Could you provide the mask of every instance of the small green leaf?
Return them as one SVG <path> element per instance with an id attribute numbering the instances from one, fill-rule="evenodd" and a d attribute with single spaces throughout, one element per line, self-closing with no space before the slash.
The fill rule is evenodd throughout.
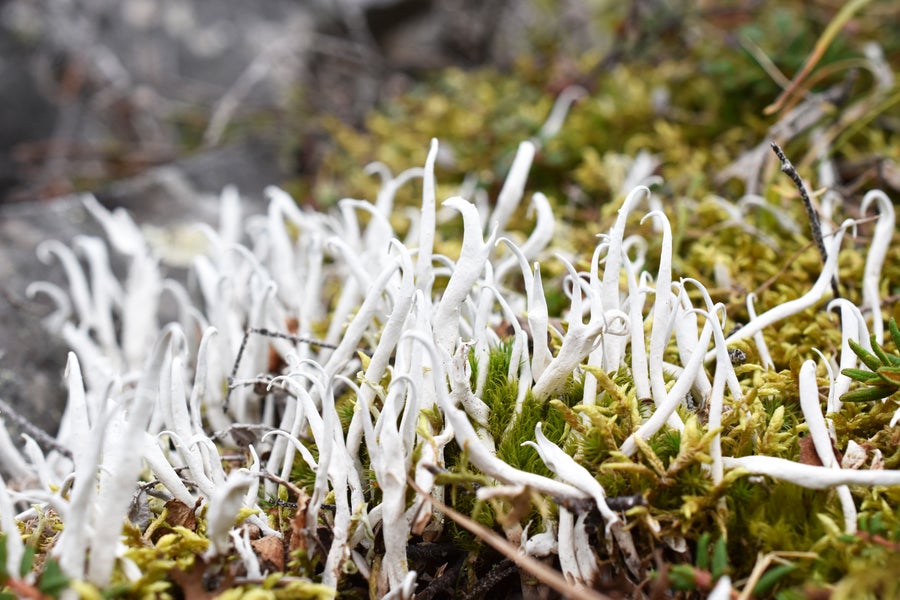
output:
<path id="1" fill-rule="evenodd" d="M 696 564 L 699 569 L 705 570 L 709 570 L 709 550 L 710 534 L 706 532 L 699 537 L 697 544 Z"/>
<path id="2" fill-rule="evenodd" d="M 713 548 L 712 557 L 711 572 L 714 580 L 719 578 L 727 572 L 729 568 L 729 564 L 727 547 L 727 543 L 724 537 L 720 537 L 716 542 Z"/>
<path id="3" fill-rule="evenodd" d="M 848 340 L 849 346 L 862 362 L 873 371 L 876 371 L 879 367 L 883 366 L 883 364 L 876 355 L 868 351 L 858 343 L 853 340 Z"/>
<path id="4" fill-rule="evenodd" d="M 865 530 L 869 533 L 873 535 L 877 535 L 882 533 L 886 530 L 881 513 L 875 513 L 871 518 L 866 521 L 865 526 L 866 524 Z"/>
<path id="5" fill-rule="evenodd" d="M 877 370 L 877 375 L 888 384 L 894 386 L 895 389 L 900 386 L 900 367 L 894 366 L 892 367 L 882 367 Z"/>
<path id="6" fill-rule="evenodd" d="M 886 398 L 895 392 L 896 388 L 885 386 L 879 386 L 875 387 L 870 387 L 862 388 L 845 393 L 841 396 L 841 400 L 845 402 L 869 402 Z"/>
<path id="7" fill-rule="evenodd" d="M 892 316 L 889 321 L 889 331 L 893 341 L 896 349 L 900 350 L 900 328 L 897 324 L 895 319 Z"/>
<path id="8" fill-rule="evenodd" d="M 23 578 L 31 572 L 35 554 L 35 547 L 28 545 L 30 546 L 25 546 L 20 565 L 20 576 Z"/>
<path id="9" fill-rule="evenodd" d="M 675 565 L 670 570 L 668 576 L 671 583 L 671 587 L 676 590 L 683 591 L 692 591 L 696 589 L 696 582 L 695 571 L 693 567 L 689 565 Z"/>
<path id="10" fill-rule="evenodd" d="M 852 368 L 845 368 L 840 372 L 844 375 L 856 381 L 863 382 L 867 382 L 880 379 L 878 373 L 868 370 Z"/>
<path id="11" fill-rule="evenodd" d="M 894 364 L 890 357 L 880 344 L 876 340 L 874 334 L 871 338 L 871 343 L 872 349 L 875 354 L 883 366 Z"/>
<path id="12" fill-rule="evenodd" d="M 49 558 L 46 563 L 37 588 L 44 594 L 52 596 L 56 596 L 69 586 L 69 581 L 62 571 L 57 561 Z"/>
<path id="13" fill-rule="evenodd" d="M 0 534 L 0 585 L 4 585 L 10 576 L 6 570 L 7 558 L 7 553 L 6 534 Z"/>
<path id="14" fill-rule="evenodd" d="M 797 568 L 794 564 L 784 564 L 778 565 L 771 569 L 767 570 L 763 576 L 759 579 L 753 589 L 752 594 L 755 596 L 761 596 L 765 595 L 782 579 Z"/>

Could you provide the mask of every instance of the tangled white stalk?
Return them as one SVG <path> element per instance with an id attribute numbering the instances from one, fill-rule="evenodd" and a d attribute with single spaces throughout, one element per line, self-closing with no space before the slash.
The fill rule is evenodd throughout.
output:
<path id="1" fill-rule="evenodd" d="M 821 301 L 835 275 L 845 226 L 833 233 L 826 264 L 811 291 L 757 315 L 727 339 L 723 333 L 724 309 L 698 281 L 673 279 L 673 235 L 666 215 L 650 211 L 661 251 L 655 276 L 644 268 L 645 239 L 625 236 L 629 214 L 652 193 L 641 185 L 627 194 L 614 226 L 589 250 L 590 272 L 577 272 L 577 256 L 550 254 L 557 225 L 548 199 L 538 192 L 532 198 L 537 223 L 520 245 L 508 225 L 521 204 L 536 146 L 523 142 L 493 212 L 483 215 L 471 201 L 457 195 L 441 203 L 463 223 L 458 257 L 443 256 L 434 170 L 439 144 L 432 140 L 425 166 L 393 177 L 383 166 L 374 168 L 383 185 L 375 203 L 346 199 L 335 213 L 323 214 L 297 206 L 281 189 L 268 189 L 269 211 L 243 220 L 235 189 L 223 192 L 220 228 L 197 227 L 208 242 L 208 252 L 195 258 L 187 285 L 164 279 L 158 257 L 125 212 L 109 213 L 90 197 L 84 204 L 103 226 L 108 239 L 77 238 L 71 247 L 51 240 L 40 247 L 41 260 L 58 262 L 66 274 L 67 288 L 35 283 L 30 292 L 47 296 L 57 307 L 46 323 L 72 345 L 67 371 L 68 403 L 55 448 L 45 452 L 32 440 L 21 453 L 2 435 L 2 465 L 18 479 L 18 493 L 0 479 L 0 528 L 7 533 L 7 571 L 11 573 L 24 552 L 16 528 L 38 509 L 13 514 L 21 501 L 52 508 L 63 527 L 53 551 L 66 575 L 104 588 L 117 570 L 135 582 L 143 573 L 123 555 L 121 525 L 128 519 L 146 526 L 146 492 L 184 504 L 206 518 L 208 543 L 203 559 L 211 563 L 234 549 L 250 576 L 266 576 L 244 524 L 249 522 L 264 536 L 278 540 L 284 532 L 267 519 L 259 501 L 279 492 L 274 477 L 287 481 L 295 469 L 308 469 L 314 478 L 294 526 L 308 552 L 321 553 L 320 582 L 335 590 L 351 562 L 382 597 L 411 598 L 417 575 L 410 568 L 406 547 L 413 534 L 439 534 L 444 520 L 431 512 L 429 500 L 444 500 L 440 478 L 451 439 L 496 490 L 479 490 L 479 499 L 540 492 L 562 506 L 542 524 L 542 532 L 528 539 L 527 528 L 507 527 L 512 542 L 537 557 L 556 552 L 566 573 L 587 587 L 599 576 L 597 553 L 622 551 L 627 568 L 638 578 L 646 568 L 620 515 L 607 504 L 606 492 L 591 472 L 535 428 L 532 446 L 556 479 L 508 465 L 499 455 L 484 394 L 490 355 L 501 347 L 497 329 L 505 323 L 513 328 L 507 377 L 518 392 L 504 435 L 515 430 L 529 396 L 545 407 L 575 378 L 585 378 L 583 405 L 597 404 L 602 374 L 629 373 L 639 399 L 651 399 L 655 409 L 636 425 L 618 452 L 628 457 L 665 426 L 684 431 L 685 397 L 690 393 L 709 414 L 707 426 L 718 431 L 724 411 L 740 405 L 742 393 L 725 344 L 754 336 L 764 357 L 763 329 Z M 764 456 L 724 457 L 719 435 L 711 439 L 711 482 L 721 483 L 725 469 L 741 469 L 816 488 L 855 485 L 900 485 L 900 471 L 839 469 L 829 457 L 812 362 L 800 374 L 802 408 L 825 468 Z M 417 176 L 423 179 L 422 211 L 403 237 L 390 220 L 396 190 Z M 567 274 L 557 285 L 570 297 L 559 332 L 550 323 L 540 261 L 560 261 Z M 881 217 L 864 276 L 867 302 L 877 317 L 877 280 L 889 216 L 881 194 L 866 198 L 878 200 Z M 608 546 L 592 544 L 585 522 L 591 506 L 603 517 Z M 865 340 L 862 317 L 844 304 L 844 339 Z M 111 267 L 106 244 L 129 261 L 126 282 L 118 282 Z M 245 465 L 226 468 L 221 451 L 247 444 Z M 295 323 L 296 338 L 247 335 L 247 329 L 285 330 Z M 175 304 L 176 322 L 159 325 L 161 304 Z M 270 433 L 248 440 L 239 434 L 260 425 Z M 411 498 L 407 477 L 432 496 Z M 687 282 L 700 289 L 701 305 L 691 305 Z M 851 532 L 850 492 L 840 487 Z M 856 365 L 844 344 L 840 365 Z M 243 355 L 232 381 L 229 372 L 239 352 Z M 311 342 L 315 330 L 325 331 L 324 343 Z M 710 381 L 705 362 L 717 361 Z"/>

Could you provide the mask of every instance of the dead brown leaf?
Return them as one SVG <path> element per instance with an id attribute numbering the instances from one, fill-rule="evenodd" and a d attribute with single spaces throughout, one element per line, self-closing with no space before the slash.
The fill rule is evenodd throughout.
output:
<path id="1" fill-rule="evenodd" d="M 198 558 L 191 571 L 186 572 L 176 568 L 169 571 L 169 577 L 181 590 L 181 596 L 187 600 L 211 600 L 230 588 L 234 582 L 234 574 L 227 570 L 219 576 L 207 577 L 207 563 Z"/>
<path id="2" fill-rule="evenodd" d="M 824 466 L 818 455 L 811 436 L 805 436 L 799 439 L 800 451 L 799 463 L 814 466 Z M 837 464 L 841 464 L 842 459 L 842 455 L 832 442 L 832 450 Z"/>
<path id="3" fill-rule="evenodd" d="M 193 508 L 176 499 L 173 499 L 166 502 L 165 507 L 167 511 L 166 519 L 166 523 L 174 527 L 181 526 L 192 531 L 196 531 L 197 521 Z"/>
<path id="4" fill-rule="evenodd" d="M 251 542 L 251 545 L 259 557 L 262 567 L 270 572 L 284 572 L 285 568 L 285 559 L 284 544 L 283 540 L 275 536 L 266 536 Z"/>

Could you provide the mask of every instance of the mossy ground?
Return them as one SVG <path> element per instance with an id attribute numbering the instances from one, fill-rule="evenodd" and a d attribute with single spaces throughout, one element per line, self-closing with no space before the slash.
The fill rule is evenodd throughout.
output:
<path id="1" fill-rule="evenodd" d="M 741 180 L 719 175 L 767 136 L 786 109 L 767 116 L 763 111 L 782 91 L 759 61 L 767 56 L 788 76 L 801 70 L 819 36 L 836 14 L 836 7 L 767 4 L 753 15 L 731 6 L 740 27 L 727 31 L 699 7 L 674 15 L 668 30 L 657 20 L 659 39 L 646 34 L 642 48 L 629 39 L 627 16 L 617 22 L 624 30 L 619 56 L 588 54 L 562 60 L 557 44 L 538 58 L 524 58 L 512 71 L 445 72 L 369 117 L 364 133 L 330 122 L 335 151 L 327 156 L 312 189 L 318 198 L 373 195 L 377 183 L 362 175 L 345 178 L 351 164 L 378 159 L 396 170 L 424 161 L 424 138 L 437 137 L 452 151 L 452 159 L 438 165 L 438 181 L 458 181 L 470 173 L 493 198 L 520 139 L 537 134 L 555 96 L 565 84 L 582 84 L 591 94 L 574 105 L 559 133 L 541 145 L 527 187 L 548 194 L 565 222 L 558 243 L 582 254 L 581 268 L 589 264 L 593 235 L 608 229 L 620 204 L 622 182 L 634 156 L 646 150 L 659 158 L 657 193 L 665 205 L 675 233 L 674 272 L 705 282 L 714 300 L 725 303 L 731 327 L 747 321 L 746 295 L 755 293 L 757 313 L 799 296 L 810 288 L 822 267 L 798 193 L 771 157 L 757 175 L 763 205 L 776 207 L 802 227 L 794 231 L 774 212 L 752 208 L 736 221 L 716 197 L 734 200 L 747 192 Z M 615 374 L 594 407 L 577 407 L 566 394 L 522 417 L 523 436 L 536 420 L 561 419 L 545 432 L 595 474 L 610 496 L 642 493 L 648 502 L 629 513 L 641 556 L 654 556 L 655 581 L 644 585 L 708 592 L 710 562 L 702 557 L 712 540 L 724 540 L 725 559 L 713 572 L 744 585 L 762 557 L 782 555 L 756 585 L 760 597 L 887 597 L 897 593 L 895 582 L 861 574 L 890 570 L 900 541 L 895 490 L 853 488 L 860 511 L 860 534 L 844 536 L 839 502 L 833 491 L 815 491 L 773 480 L 731 477 L 715 488 L 709 479 L 704 421 L 684 412 L 688 427 L 683 435 L 664 429 L 629 460 L 614 453 L 646 412 L 625 371 Z M 860 10 L 827 46 L 805 92 L 846 85 L 846 95 L 823 109 L 815 125 L 831 141 L 826 157 L 849 177 L 840 185 L 847 201 L 833 220 L 857 216 L 860 194 L 875 186 L 895 195 L 898 189 L 871 171 L 859 170 L 860 161 L 896 160 L 900 155 L 896 110 L 897 84 L 875 102 L 876 79 L 862 67 L 860 49 L 867 40 L 881 44 L 887 65 L 900 66 L 897 42 L 879 34 L 876 20 L 894 12 L 886 3 L 872 2 Z M 841 349 L 839 320 L 820 305 L 764 331 L 775 368 L 762 368 L 753 343 L 738 343 L 748 358 L 737 369 L 744 396 L 742 404 L 727 406 L 722 425 L 722 450 L 732 457 L 758 453 L 800 461 L 805 427 L 797 396 L 799 364 L 817 349 L 833 358 Z M 882 451 L 886 468 L 897 468 L 897 435 L 888 425 L 895 402 L 851 404 L 832 417 L 840 446 L 852 439 Z M 519 445 L 520 434 L 497 435 L 508 420 L 516 387 L 507 380 L 503 352 L 493 355 L 484 399 L 492 408 L 491 429 L 504 460 L 541 473 L 544 466 Z M 865 226 L 840 254 L 840 295 L 860 305 L 860 282 L 870 230 Z M 810 127 L 781 140 L 814 190 L 819 177 Z M 891 316 L 900 290 L 900 246 L 893 245 L 886 258 L 881 285 L 884 312 Z M 860 110 L 868 126 L 862 127 L 840 116 L 847 110 Z M 650 225 L 639 225 L 636 219 L 628 228 L 654 240 Z M 663 541 L 681 535 L 688 541 L 681 553 Z M 620 580 L 608 592 L 636 593 Z M 651 245 L 646 256 L 652 273 L 658 250 Z M 411 187 L 407 201 L 414 205 L 420 191 Z"/>
<path id="2" fill-rule="evenodd" d="M 567 56 L 557 41 L 536 40 L 542 51 L 522 58 L 513 70 L 443 71 L 370 115 L 362 132 L 333 120 L 324 123 L 333 145 L 313 179 L 296 183 L 296 193 L 326 206 L 343 197 L 375 198 L 378 183 L 359 167 L 377 159 L 396 171 L 424 163 L 427 139 L 437 136 L 453 156 L 438 165 L 439 198 L 449 196 L 468 174 L 494 198 L 520 141 L 537 135 L 557 93 L 567 84 L 582 84 L 590 93 L 573 107 L 559 133 L 543 142 L 528 180 L 528 190 L 544 192 L 553 201 L 562 224 L 555 243 L 589 265 L 596 234 L 608 230 L 621 203 L 623 181 L 634 157 L 643 150 L 659 157 L 655 190 L 670 216 L 675 237 L 675 273 L 706 283 L 714 301 L 725 302 L 731 326 L 747 321 L 746 294 L 755 293 L 758 312 L 804 294 L 822 269 L 797 192 L 770 159 L 756 175 L 761 201 L 782 211 L 802 227 L 794 232 L 770 211 L 751 209 L 737 221 L 715 197 L 735 199 L 745 194 L 744 181 L 718 176 L 768 136 L 787 108 L 766 116 L 763 109 L 780 94 L 779 85 L 759 62 L 767 56 L 786 74 L 798 73 L 838 7 L 796 2 L 784 6 L 766 2 L 756 15 L 739 5 L 727 7 L 740 26 L 727 30 L 710 10 L 689 7 L 638 28 L 627 16 L 597 11 L 598 27 L 618 32 L 612 52 Z M 895 574 L 900 570 L 900 492 L 895 488 L 852 488 L 859 511 L 859 533 L 845 535 L 837 494 L 732 472 L 716 487 L 708 475 L 710 436 L 702 411 L 680 410 L 686 425 L 683 433 L 665 429 L 651 438 L 630 459 L 616 451 L 651 410 L 624 368 L 602 380 L 596 405 L 580 406 L 584 373 L 575 373 L 564 392 L 543 403 L 529 395 L 511 428 L 518 384 L 508 379 L 510 347 L 505 343 L 491 353 L 483 401 L 492 409 L 488 426 L 500 458 L 521 470 L 550 475 L 533 448 L 520 446 L 542 421 L 544 433 L 595 475 L 610 497 L 641 495 L 645 502 L 624 515 L 648 571 L 643 581 L 624 575 L 620 555 L 604 555 L 605 592 L 625 598 L 652 591 L 684 597 L 703 595 L 721 574 L 744 587 L 763 557 L 777 557 L 755 584 L 755 597 L 804 598 L 886 598 L 900 595 Z M 878 42 L 888 66 L 900 67 L 900 41 L 885 31 L 884 20 L 900 15 L 890 2 L 869 2 L 833 39 L 804 91 L 820 91 L 844 84 L 847 93 L 821 111 L 815 126 L 831 141 L 827 154 L 839 171 L 846 202 L 834 220 L 857 215 L 860 193 L 877 186 L 894 196 L 900 191 L 877 168 L 900 162 L 900 124 L 896 112 L 897 84 L 882 93 L 861 59 L 864 42 Z M 744 395 L 740 404 L 727 396 L 721 430 L 723 453 L 732 456 L 762 454 L 800 461 L 806 432 L 797 392 L 800 363 L 816 349 L 833 358 L 842 344 L 838 319 L 820 305 L 764 331 L 775 367 L 762 368 L 754 344 L 741 343 L 747 360 L 736 368 Z M 190 529 L 153 504 L 153 530 L 128 529 L 129 558 L 140 564 L 144 578 L 103 591 L 103 597 L 190 597 L 200 583 L 172 572 L 197 573 L 205 544 L 202 518 Z M 411 540 L 410 561 L 426 588 L 448 569 L 455 574 L 453 598 L 481 594 L 498 557 L 475 537 L 450 522 L 439 538 Z M 331 594 L 314 583 L 322 558 L 313 548 L 292 548 L 281 573 L 256 583 L 228 580 L 228 561 L 202 567 L 220 571 L 223 597 L 322 597 Z M 900 430 L 888 426 L 896 406 L 893 396 L 886 401 L 848 404 L 832 418 L 840 449 L 851 439 L 883 454 L 885 469 L 900 468 Z M 488 482 L 453 442 L 446 449 L 447 503 L 498 531 L 511 504 L 475 500 L 475 488 Z M 870 229 L 863 225 L 856 240 L 846 243 L 840 257 L 840 294 L 857 305 L 862 301 L 860 283 Z M 809 127 L 781 141 L 814 189 L 819 176 Z M 893 315 L 900 292 L 900 245 L 891 245 L 880 284 L 886 315 Z M 30 522 L 24 531 L 41 560 L 58 524 L 51 511 Z M 557 515 L 553 503 L 537 498 L 517 519 L 536 533 Z M 287 493 L 278 501 L 268 498 L 270 519 L 289 536 L 298 499 Z M 362 576 L 348 572 L 338 596 L 363 598 L 372 594 Z M 628 228 L 652 241 L 647 251 L 648 270 L 654 271 L 658 253 L 650 223 L 639 224 L 637 215 Z M 310 492 L 316 475 L 298 458 L 291 483 Z M 50 598 L 59 591 L 50 566 L 34 588 Z M 400 203 L 415 207 L 422 192 L 414 185 L 401 190 Z M 603 521 L 595 514 L 591 537 L 603 555 Z M 545 287 L 551 291 L 561 266 L 546 264 Z M 567 299 L 561 294 L 548 302 L 552 316 L 559 317 Z M 455 231 L 446 230 L 440 251 L 453 255 Z M 514 220 L 525 231 L 532 222 L 524 210 Z M 82 596 L 101 598 L 101 592 L 79 583 Z M 370 472 L 371 501 L 380 494 Z M 2 574 L 9 594 L 15 574 Z M 340 400 L 349 412 L 355 399 Z"/>

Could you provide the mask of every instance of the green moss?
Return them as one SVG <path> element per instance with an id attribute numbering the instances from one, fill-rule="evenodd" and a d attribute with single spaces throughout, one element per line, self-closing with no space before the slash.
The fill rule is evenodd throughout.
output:
<path id="1" fill-rule="evenodd" d="M 796 232 L 770 211 L 750 207 L 738 219 L 726 208 L 747 191 L 741 181 L 722 172 L 767 137 L 793 101 L 775 115 L 762 112 L 783 90 L 761 66 L 764 58 L 789 77 L 799 71 L 836 10 L 835 6 L 767 2 L 752 14 L 739 6 L 728 6 L 725 16 L 698 5 L 637 15 L 614 3 L 599 3 L 586 18 L 597 31 L 608 32 L 608 47 L 575 57 L 563 56 L 563 43 L 553 36 L 533 42 L 542 51 L 519 59 L 511 69 L 448 70 L 432 73 L 401 97 L 388 99 L 367 117 L 362 131 L 328 118 L 320 121 L 330 143 L 313 179 L 301 183 L 302 195 L 325 207 L 344 197 L 375 198 L 380 181 L 361 172 L 360 165 L 380 159 L 395 172 L 424 163 L 429 138 L 438 137 L 445 152 L 437 165 L 438 199 L 447 198 L 468 175 L 492 200 L 497 194 L 521 140 L 536 137 L 563 84 L 580 83 L 590 94 L 575 105 L 558 134 L 540 142 L 525 192 L 541 191 L 551 199 L 558 222 L 552 249 L 573 255 L 579 269 L 588 269 L 598 233 L 609 229 L 621 204 L 625 179 L 639 151 L 651 152 L 659 161 L 653 189 L 672 221 L 675 277 L 697 278 L 727 310 L 729 329 L 749 320 L 746 299 L 752 291 L 758 314 L 807 293 L 821 270 L 821 258 L 809 238 L 809 223 L 793 187 L 770 163 L 754 174 L 761 202 L 796 222 Z M 499 458 L 519 469 L 552 477 L 534 449 L 520 444 L 534 438 L 535 426 L 594 475 L 610 497 L 640 495 L 647 501 L 625 515 L 640 555 L 662 561 L 671 573 L 662 596 L 674 590 L 709 591 L 698 583 L 697 570 L 745 583 L 762 555 L 800 552 L 761 595 L 789 598 L 830 592 L 832 598 L 898 596 L 895 573 L 900 569 L 900 492 L 895 488 L 850 488 L 859 512 L 859 533 L 846 535 L 837 494 L 731 471 L 715 486 L 709 473 L 711 439 L 718 433 L 725 456 L 761 454 L 800 461 L 805 425 L 798 397 L 799 366 L 817 349 L 833 360 L 841 348 L 840 323 L 819 304 L 763 332 L 775 368 L 763 368 L 755 341 L 739 343 L 748 360 L 736 369 L 743 398 L 726 397 L 720 432 L 710 432 L 704 414 L 680 409 L 684 431 L 664 427 L 628 457 L 617 451 L 654 409 L 650 399 L 638 398 L 627 366 L 611 374 L 587 367 L 571 376 L 561 394 L 542 402 L 526 391 L 519 407 L 520 383 L 509 377 L 512 345 L 505 341 L 489 352 L 482 400 L 490 410 L 487 426 Z M 863 43 L 878 41 L 890 66 L 898 65 L 900 38 L 883 24 L 897 21 L 894 3 L 873 1 L 858 13 L 826 51 L 797 99 L 845 81 L 852 68 L 861 72 L 839 101 L 785 141 L 786 150 L 816 193 L 819 154 L 809 132 L 816 130 L 828 140 L 848 204 L 837 209 L 834 220 L 856 215 L 858 190 L 889 184 L 886 169 L 900 161 L 900 129 L 896 121 L 897 84 L 881 93 L 861 57 Z M 170 573 L 224 572 L 234 559 L 222 556 L 212 565 L 199 565 L 206 542 L 202 532 L 166 525 L 163 510 L 153 504 L 152 531 L 126 528 L 127 556 L 139 564 L 144 577 L 132 583 L 118 570 L 109 595 L 176 597 Z M 841 412 L 830 416 L 840 451 L 852 440 L 882 454 L 885 468 L 900 468 L 900 429 L 888 426 L 897 407 L 897 340 L 894 349 L 880 347 L 872 373 L 851 373 L 858 380 Z M 555 514 L 547 499 L 529 498 L 530 508 L 521 512 L 507 500 L 479 502 L 477 488 L 495 483 L 471 464 L 465 452 L 453 441 L 444 448 L 445 470 L 436 476 L 451 507 L 500 532 L 510 520 L 543 524 Z M 858 239 L 846 237 L 839 259 L 840 294 L 858 305 L 871 225 L 861 225 Z M 258 585 L 239 585 L 225 592 L 225 597 L 323 597 L 333 592 L 311 583 L 277 576 Z M 469 555 L 460 585 L 471 590 L 489 550 L 475 537 L 448 521 L 435 542 L 450 542 Z M 22 533 L 43 561 L 61 524 L 52 511 L 40 509 Z M 880 289 L 887 313 L 900 312 L 900 245 L 895 238 L 885 262 Z M 540 256 L 550 316 L 562 316 L 570 304 L 559 282 L 563 267 Z M 648 239 L 645 270 L 657 272 L 661 240 L 642 207 L 631 215 L 626 230 Z M 320 548 L 293 550 L 286 571 L 314 581 L 323 568 Z M 277 498 L 266 498 L 274 526 L 289 534 L 298 514 L 283 488 Z M 441 227 L 435 250 L 452 257 L 459 254 L 461 226 L 457 219 Z M 397 231 L 404 234 L 408 225 L 401 208 L 420 204 L 421 184 L 413 181 L 398 192 Z M 361 451 L 366 501 L 371 509 L 382 497 L 366 451 Z M 605 566 L 627 579 L 619 552 L 608 554 L 600 532 L 591 539 Z M 290 482 L 311 494 L 316 473 L 297 456 Z M 419 414 L 419 431 L 427 437 L 444 429 L 444 418 L 436 407 Z M 357 403 L 350 391 L 335 402 L 346 435 Z M 534 224 L 524 206 L 513 215 L 508 229 L 520 236 Z M 585 379 L 590 374 L 599 384 L 595 404 L 583 404 Z M 82 582 L 71 583 L 86 596 L 97 592 Z M 693 305 L 701 305 L 700 292 L 687 285 Z M 671 343 L 664 356 L 676 361 L 678 349 Z M 545 0 L 544 9 L 551 15 L 559 5 Z M 736 21 L 726 27 L 717 21 L 729 15 Z M 473 387 L 479 375 L 473 353 Z M 689 551 L 674 551 L 683 538 Z M 389 375 L 377 384 L 387 390 Z"/>

